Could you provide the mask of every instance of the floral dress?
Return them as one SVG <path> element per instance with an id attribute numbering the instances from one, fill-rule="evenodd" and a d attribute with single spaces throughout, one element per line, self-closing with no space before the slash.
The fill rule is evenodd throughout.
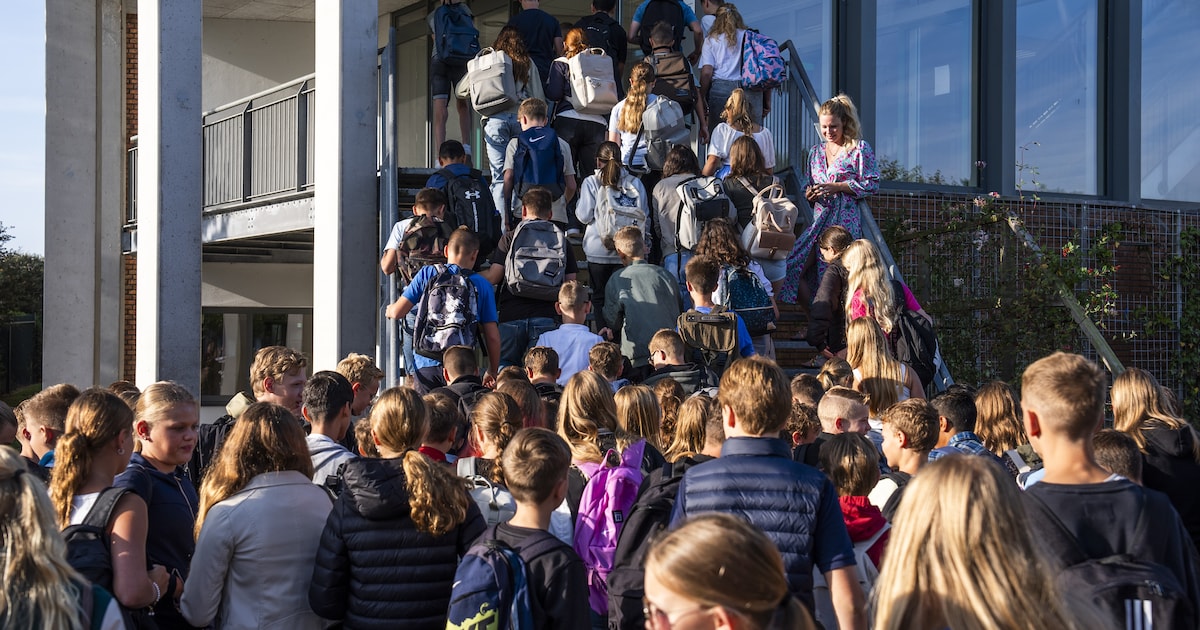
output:
<path id="1" fill-rule="evenodd" d="M 866 141 L 860 140 L 834 159 L 833 163 L 828 163 L 824 143 L 816 145 L 810 151 L 809 168 L 810 184 L 845 182 L 850 186 L 852 193 L 839 193 L 813 206 L 814 221 L 797 240 L 787 260 L 787 274 L 779 296 L 784 301 L 795 304 L 798 299 L 798 291 L 801 271 L 820 235 L 826 228 L 836 225 L 844 226 L 856 239 L 861 238 L 860 213 L 857 204 L 859 200 L 875 193 L 878 188 L 880 175 L 874 151 Z M 818 267 L 815 281 L 811 281 L 810 294 L 814 294 L 826 265 L 818 256 Z"/>

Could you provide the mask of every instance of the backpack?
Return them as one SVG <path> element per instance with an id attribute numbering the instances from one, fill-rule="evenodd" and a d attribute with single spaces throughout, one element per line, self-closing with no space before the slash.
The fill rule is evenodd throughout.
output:
<path id="1" fill-rule="evenodd" d="M 436 9 L 433 23 L 435 48 L 438 59 L 447 64 L 461 66 L 476 56 L 480 51 L 479 32 L 474 25 L 472 16 L 466 9 L 464 4 L 444 4 Z"/>
<path id="2" fill-rule="evenodd" d="M 744 266 L 723 265 L 722 276 L 725 281 L 727 306 L 741 317 L 748 331 L 751 336 L 765 335 L 775 329 L 776 318 L 771 298 L 758 275 Z"/>
<path id="3" fill-rule="evenodd" d="M 577 466 L 588 479 L 580 501 L 574 536 L 574 548 L 582 560 L 587 571 L 589 588 L 589 605 L 597 614 L 606 615 L 608 611 L 607 579 L 612 568 L 617 545 L 626 516 L 636 501 L 642 478 L 641 466 L 646 444 L 645 439 L 639 439 L 619 454 L 614 450 L 609 450 L 605 455 L 603 463 L 582 463 Z"/>
<path id="4" fill-rule="evenodd" d="M 113 573 L 111 549 L 107 530 L 114 508 L 121 497 L 131 490 L 121 487 L 110 487 L 101 492 L 81 524 L 70 525 L 62 530 L 62 535 L 67 547 L 66 557 L 68 564 L 91 582 L 111 590 L 113 583 Z"/>
<path id="5" fill-rule="evenodd" d="M 503 51 L 488 47 L 483 49 L 472 59 L 467 62 L 467 74 L 465 79 L 470 87 L 470 102 L 475 111 L 483 116 L 491 116 L 508 110 L 516 106 L 520 100 L 513 71 L 511 58 Z"/>
<path id="6" fill-rule="evenodd" d="M 411 283 L 413 278 L 423 267 L 433 264 L 446 264 L 447 260 L 444 251 L 455 228 L 454 224 L 426 215 L 419 215 L 414 217 L 405 232 L 398 249 L 398 269 L 405 282 Z"/>
<path id="7" fill-rule="evenodd" d="M 855 568 L 858 581 L 864 595 L 869 600 L 875 583 L 879 575 L 879 570 L 868 554 L 868 550 L 877 543 L 880 538 L 890 530 L 890 524 L 885 523 L 881 529 L 868 539 L 854 543 L 853 546 L 856 563 Z M 838 625 L 829 587 L 819 569 L 814 566 L 813 577 L 814 617 L 823 627 L 835 629 Z M 873 620 L 868 619 L 868 625 Z"/>
<path id="8" fill-rule="evenodd" d="M 447 265 L 436 265 L 436 272 L 425 287 L 421 298 L 414 330 L 414 352 L 428 358 L 440 360 L 445 350 L 452 346 L 459 345 L 474 347 L 478 339 L 478 316 L 479 298 L 478 291 L 470 277 L 473 272 L 469 270 L 451 271 Z"/>
<path id="9" fill-rule="evenodd" d="M 464 555 L 456 570 L 447 617 L 447 630 L 475 630 L 485 628 L 499 630 L 524 630 L 534 628 L 533 605 L 535 598 L 531 590 L 537 586 L 529 583 L 528 563 L 540 556 L 558 548 L 562 543 L 544 530 L 532 534 L 514 549 L 497 537 L 497 524 L 486 530 Z"/>
<path id="10" fill-rule="evenodd" d="M 223 443 L 236 420 L 233 416 L 226 414 L 210 424 L 200 424 L 197 428 L 197 442 L 191 459 L 188 465 L 188 475 L 195 486 L 199 487 L 208 468 L 216 458 Z"/>
<path id="11" fill-rule="evenodd" d="M 458 476 L 470 482 L 471 486 L 469 491 L 473 500 L 475 501 L 489 526 L 509 521 L 515 513 L 516 509 L 515 500 L 508 490 L 495 484 L 488 478 L 480 473 L 477 466 L 478 458 L 474 457 L 458 458 L 456 463 Z"/>
<path id="12" fill-rule="evenodd" d="M 1075 537 L 1050 508 L 1035 494 L 1025 493 L 1032 501 L 1026 504 L 1043 514 L 1050 526 L 1047 530 L 1034 532 L 1045 537 L 1053 550 L 1061 554 L 1065 567 L 1055 577 L 1062 592 L 1078 594 L 1085 603 L 1089 598 L 1099 614 L 1113 622 L 1115 627 L 1155 630 L 1165 628 L 1196 628 L 1198 621 L 1194 604 L 1173 572 L 1164 565 L 1145 559 L 1144 547 L 1148 537 L 1146 500 L 1143 494 L 1134 534 L 1126 553 L 1100 558 L 1088 557 Z"/>
<path id="13" fill-rule="evenodd" d="M 571 89 L 568 99 L 575 111 L 585 114 L 597 114 L 607 116 L 619 100 L 612 59 L 608 57 L 603 48 L 590 48 L 566 60 Z"/>
<path id="14" fill-rule="evenodd" d="M 740 69 L 740 87 L 755 90 L 765 90 L 779 87 L 787 78 L 787 66 L 783 59 L 777 42 L 771 38 L 748 29 L 743 33 Z"/>
<path id="15" fill-rule="evenodd" d="M 565 233 L 549 220 L 523 220 L 516 228 L 505 259 L 504 274 L 505 283 L 510 293 L 515 296 L 548 301 L 557 301 L 559 292 L 565 278 L 567 243 Z"/>
<path id="16" fill-rule="evenodd" d="M 615 250 L 613 240 L 617 232 L 624 227 L 631 226 L 642 228 L 644 235 L 648 232 L 643 225 L 647 217 L 642 205 L 638 190 L 632 183 L 633 178 L 623 173 L 617 188 L 601 185 L 597 195 L 597 203 L 595 211 L 595 228 L 600 239 L 606 249 Z"/>
<path id="17" fill-rule="evenodd" d="M 685 116 L 690 116 L 695 110 L 695 97 L 694 78 L 691 65 L 681 51 L 671 51 L 669 52 L 657 52 L 645 58 L 655 70 L 656 80 L 651 89 L 651 93 L 673 100 L 679 104 Z"/>
<path id="18" fill-rule="evenodd" d="M 687 26 L 684 21 L 684 11 L 679 0 L 650 0 L 645 7 L 640 23 L 641 27 L 638 34 L 640 45 L 645 57 L 649 57 L 652 53 L 649 35 L 654 25 L 661 21 L 667 22 L 672 28 L 674 39 L 672 49 L 681 50 L 682 40 Z"/>
<path id="19" fill-rule="evenodd" d="M 665 164 L 668 152 L 674 145 L 687 145 L 690 141 L 690 131 L 687 126 L 681 106 L 676 102 L 668 98 L 659 97 L 647 104 L 642 116 L 642 123 L 626 163 L 632 165 L 633 156 L 644 137 L 646 144 L 645 164 L 648 169 L 654 171 L 661 171 Z M 652 2 L 661 2 L 665 0 L 652 0 Z"/>
<path id="20" fill-rule="evenodd" d="M 906 308 L 902 284 L 893 280 L 893 284 L 898 306 L 898 314 L 895 326 L 892 332 L 893 354 L 897 360 L 911 367 L 919 378 L 924 387 L 932 383 L 937 370 L 938 340 L 931 322 L 917 313 Z"/>
<path id="21" fill-rule="evenodd" d="M 693 349 L 699 353 L 704 364 L 718 376 L 738 358 L 739 350 L 737 319 L 736 314 L 727 310 L 725 306 L 717 305 L 708 313 L 703 313 L 695 309 L 691 309 L 681 314 L 677 320 L 678 331 L 685 345 Z M 724 354 L 726 358 L 725 365 L 717 367 L 716 362 Z"/>
<path id="22" fill-rule="evenodd" d="M 679 248 L 690 251 L 697 247 L 705 222 L 718 218 L 728 218 L 731 222 L 736 220 L 736 209 L 726 193 L 722 180 L 716 177 L 696 176 L 683 181 L 676 188 L 680 203 L 676 216 L 676 241 Z"/>
<path id="23" fill-rule="evenodd" d="M 754 193 L 752 219 L 742 232 L 742 244 L 751 256 L 758 259 L 781 260 L 789 255 L 796 239 L 794 231 L 799 208 L 786 196 L 782 185 L 776 181 L 762 190 L 757 190 L 742 176 L 737 179 L 748 191 Z"/>
<path id="24" fill-rule="evenodd" d="M 455 177 L 447 167 L 437 171 L 444 179 L 446 183 L 443 189 L 448 201 L 448 215 L 454 217 L 450 222 L 455 225 L 465 226 L 476 234 L 480 239 L 479 259 L 482 260 L 493 251 L 499 240 L 502 233 L 501 218 L 481 171 L 473 169 L 467 174 Z"/>
<path id="25" fill-rule="evenodd" d="M 520 133 L 517 137 L 518 142 L 513 161 L 514 181 L 518 182 L 518 195 L 522 195 L 532 186 L 543 186 L 550 190 L 552 198 L 556 200 L 562 197 L 565 191 L 564 158 L 556 133 L 547 126 L 531 128 Z"/>
<path id="26" fill-rule="evenodd" d="M 687 468 L 695 464 L 687 460 L 681 460 L 678 465 L 668 462 L 663 465 L 661 478 L 643 491 L 628 514 L 615 551 L 613 567 L 608 579 L 610 627 L 619 630 L 639 630 L 644 627 L 643 601 L 644 591 L 644 562 L 650 548 L 658 535 L 668 528 L 678 489 Z"/>
<path id="27" fill-rule="evenodd" d="M 601 48 L 612 61 L 616 56 L 617 51 L 612 42 L 612 26 L 620 28 L 617 22 L 609 18 L 607 14 L 594 13 L 580 19 L 575 26 L 584 30 L 589 48 Z"/>

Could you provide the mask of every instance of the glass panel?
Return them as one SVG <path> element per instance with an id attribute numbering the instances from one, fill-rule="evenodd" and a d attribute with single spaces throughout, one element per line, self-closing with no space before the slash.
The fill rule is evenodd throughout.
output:
<path id="1" fill-rule="evenodd" d="M 1194 45 L 1196 34 L 1200 32 L 1200 4 L 1192 0 L 1143 0 L 1141 151 L 1142 184 L 1141 195 L 1145 198 L 1200 202 L 1200 128 L 1196 124 L 1196 113 L 1200 108 L 1200 48 Z"/>
<path id="2" fill-rule="evenodd" d="M 1098 102 L 1097 80 L 1098 35 L 1096 2 L 1049 0 L 1031 0 L 1017 6 L 1016 105 L 1017 186 L 1026 190 L 1041 189 L 1068 193 L 1097 194 L 1098 146 L 1097 116 Z"/>
<path id="3" fill-rule="evenodd" d="M 866 131 L 875 138 L 877 156 L 885 179 L 968 186 L 974 184 L 976 171 L 973 154 L 974 120 L 972 115 L 973 89 L 972 9 L 970 0 L 882 0 L 877 4 L 876 129 Z"/>
<path id="4" fill-rule="evenodd" d="M 240 310 L 236 312 L 205 309 L 202 318 L 202 355 L 201 396 L 229 397 L 249 387 L 249 366 L 256 352 L 265 346 L 282 345 L 295 349 L 308 356 L 312 355 L 312 312 L 291 313 L 284 311 L 249 312 Z"/>
<path id="5" fill-rule="evenodd" d="M 404 166 L 425 166 L 430 163 L 434 152 L 430 147 L 432 133 L 430 105 L 429 61 L 431 53 L 431 44 L 425 20 L 426 12 L 422 9 L 395 15 L 393 24 L 397 32 L 395 68 L 396 78 L 396 95 L 395 108 L 397 136 L 396 151 L 397 164 Z"/>

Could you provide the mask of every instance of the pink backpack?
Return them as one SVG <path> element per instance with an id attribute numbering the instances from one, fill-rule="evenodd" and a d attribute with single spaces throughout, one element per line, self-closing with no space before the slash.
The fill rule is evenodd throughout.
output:
<path id="1" fill-rule="evenodd" d="M 589 604 L 592 610 L 601 615 L 608 614 L 607 578 L 613 567 L 615 551 L 626 516 L 635 504 L 643 477 L 641 467 L 646 442 L 642 438 L 628 447 L 620 455 L 613 449 L 606 453 L 603 464 L 581 463 L 577 465 L 588 479 L 580 501 L 574 536 L 574 548 L 584 563 L 588 575 Z"/>
<path id="2" fill-rule="evenodd" d="M 740 70 L 741 79 L 740 87 L 748 89 L 765 90 L 780 86 L 787 78 L 787 67 L 776 40 L 748 29 L 744 33 L 742 43 L 742 56 Z"/>

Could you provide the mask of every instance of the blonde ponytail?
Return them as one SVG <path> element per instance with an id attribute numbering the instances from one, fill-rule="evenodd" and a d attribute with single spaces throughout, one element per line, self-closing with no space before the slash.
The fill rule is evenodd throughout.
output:
<path id="1" fill-rule="evenodd" d="M 67 413 L 64 435 L 59 438 L 55 450 L 55 465 L 52 471 L 50 495 L 56 514 L 62 527 L 69 525 L 73 497 L 83 485 L 93 466 L 96 453 L 124 433 L 132 433 L 133 412 L 123 400 L 107 390 L 92 388 L 83 392 L 71 405 Z"/>
<path id="2" fill-rule="evenodd" d="M 634 66 L 630 75 L 630 89 L 624 102 L 618 124 L 618 130 L 627 133 L 637 133 L 641 127 L 643 114 L 647 104 L 650 90 L 656 79 L 656 75 L 653 66 L 643 61 Z"/>
<path id="3" fill-rule="evenodd" d="M 409 450 L 403 455 L 402 460 L 409 496 L 410 514 L 418 530 L 434 536 L 442 536 L 452 531 L 464 522 L 472 500 L 462 482 L 445 467 L 416 450 Z"/>

